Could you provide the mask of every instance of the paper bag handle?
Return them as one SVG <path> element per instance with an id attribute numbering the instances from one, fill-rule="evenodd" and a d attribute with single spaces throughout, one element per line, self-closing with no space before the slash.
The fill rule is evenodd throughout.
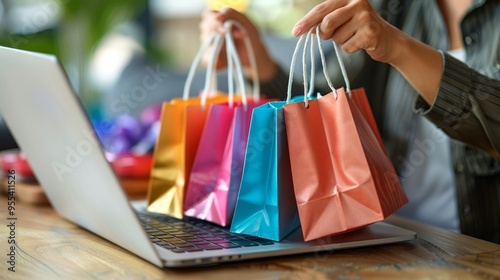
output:
<path id="1" fill-rule="evenodd" d="M 244 26 L 240 22 L 233 20 L 228 20 L 223 24 L 227 30 L 226 35 L 226 41 L 231 41 L 234 53 L 234 55 L 238 56 L 234 42 L 234 41 L 230 35 L 231 29 L 233 25 L 237 27 L 240 31 L 242 31 L 245 35 L 243 39 L 245 46 L 247 50 L 248 57 L 253 74 L 252 79 L 253 88 L 252 89 L 252 96 L 255 101 L 260 101 L 260 85 L 255 54 L 252 44 L 248 35 L 248 32 Z"/>
<path id="2" fill-rule="evenodd" d="M 243 72 L 235 45 L 231 35 L 231 29 L 233 25 L 240 29 L 243 33 L 248 34 L 248 32 L 242 24 L 233 20 L 228 20 L 224 23 L 225 33 L 224 37 L 220 34 L 216 32 L 212 32 L 209 36 L 208 40 L 201 47 L 193 60 L 186 79 L 183 95 L 183 99 L 188 100 L 190 89 L 195 72 L 200 62 L 202 57 L 209 47 L 213 46 L 209 61 L 207 67 L 207 71 L 205 79 L 205 83 L 201 98 L 201 106 L 204 107 L 210 91 L 216 83 L 215 74 L 215 62 L 220 53 L 225 39 L 226 43 L 230 47 L 226 50 L 228 57 L 228 75 L 229 89 L 234 91 L 233 87 L 232 68 L 234 63 L 238 74 L 237 77 L 238 78 L 243 97 L 242 98 L 242 102 L 246 109 L 246 96 L 245 85 L 243 77 Z M 252 71 L 254 73 L 252 82 L 253 84 L 253 99 L 258 102 L 260 98 L 260 85 L 258 77 L 257 66 L 254 49 L 248 36 L 244 36 L 244 42 L 248 52 L 249 60 Z M 232 99 L 233 95 L 229 94 L 230 104 L 232 104 Z"/>
<path id="3" fill-rule="evenodd" d="M 314 27 L 310 29 L 308 33 L 301 36 L 298 41 L 296 47 L 292 56 L 287 94 L 287 104 L 291 98 L 291 90 L 293 82 L 293 76 L 294 68 L 298 51 L 304 40 L 306 40 L 306 45 L 304 46 L 304 50 L 307 46 L 307 42 L 309 37 L 316 37 L 317 41 L 322 65 L 323 69 L 323 73 L 328 84 L 334 95 L 336 100 L 338 96 L 334 87 L 328 74 L 323 48 L 321 42 L 321 38 L 317 34 L 319 34 L 319 24 Z M 350 97 L 351 92 L 350 84 L 345 67 L 344 63 L 340 55 L 337 44 L 332 40 L 334 48 L 345 83 L 346 91 Z M 304 89 L 304 99 L 305 107 L 308 108 L 308 96 L 311 92 Z M 307 83 L 306 75 L 304 75 L 304 85 L 306 89 Z M 314 59 L 311 57 L 311 69 L 314 67 Z M 305 57 L 303 54 L 303 67 L 305 70 Z M 316 35 L 312 34 L 312 30 L 315 28 L 316 30 Z M 313 55 L 313 49 L 311 46 L 311 56 Z M 310 72 L 314 73 L 314 71 Z M 313 73 L 312 76 L 313 80 Z"/>
<path id="4" fill-rule="evenodd" d="M 202 57 L 210 46 L 213 46 L 207 70 L 205 82 L 204 92 L 209 90 L 213 75 L 215 67 L 215 58 L 219 55 L 222 45 L 222 36 L 216 32 L 212 32 L 209 36 L 208 40 L 202 45 L 195 57 L 190 67 L 185 83 L 183 94 L 183 99 L 186 100 L 188 99 L 192 82 L 197 68 L 202 58 Z"/>
<path id="5" fill-rule="evenodd" d="M 247 32 L 243 25 L 233 20 L 227 20 L 224 24 L 224 37 L 226 44 L 227 65 L 228 77 L 228 102 L 230 107 L 233 107 L 234 93 L 235 91 L 233 81 L 235 79 L 240 91 L 242 97 L 241 101 L 244 108 L 247 109 L 247 99 L 245 83 L 243 76 L 243 70 L 235 44 L 231 34 L 231 30 L 234 25 L 245 33 Z M 247 35 L 243 38 L 248 52 L 249 60 L 255 74 L 253 77 L 253 97 L 257 102 L 260 98 L 260 85 L 258 79 L 255 56 L 250 40 Z M 217 51 L 214 52 L 209 63 L 209 69 L 214 69 L 210 66 L 215 63 L 215 58 L 218 57 L 223 41 L 217 45 Z M 206 99 L 208 95 L 208 83 L 205 84 L 205 89 L 202 95 L 201 104 L 203 107 L 206 103 Z M 236 78 L 234 78 L 234 74 L 236 71 Z M 207 75 L 207 82 L 208 80 L 208 73 Z"/>
<path id="6" fill-rule="evenodd" d="M 315 70 L 314 59 L 314 40 L 311 40 L 310 54 L 311 66 L 311 73 L 310 84 L 308 85 L 307 69 L 306 62 L 306 58 L 307 48 L 309 43 L 309 39 L 314 37 L 311 30 L 306 34 L 301 36 L 298 41 L 292 57 L 290 68 L 289 78 L 287 92 L 287 97 L 286 102 L 289 103 L 291 96 L 291 90 L 293 82 L 293 78 L 298 52 L 305 39 L 302 56 L 303 79 L 304 89 L 304 98 L 305 106 L 308 107 L 308 95 L 311 94 L 314 89 Z"/>
<path id="7" fill-rule="evenodd" d="M 237 75 L 236 80 L 239 85 L 239 89 L 242 97 L 242 104 L 245 110 L 247 109 L 246 89 L 244 80 L 242 67 L 234 41 L 231 35 L 232 26 L 234 25 L 246 34 L 247 30 L 240 23 L 233 20 L 227 20 L 224 24 L 228 66 L 228 83 L 229 99 L 230 105 L 232 105 L 232 98 L 234 94 L 234 87 L 233 83 L 234 67 Z M 256 69 L 256 62 L 252 46 L 248 36 L 244 36 L 244 40 L 248 53 L 251 66 L 255 74 L 257 74 Z M 254 75 L 253 80 L 253 97 L 257 102 L 260 98 L 260 85 L 258 80 L 258 76 Z"/>
<path id="8" fill-rule="evenodd" d="M 345 89 L 348 95 L 350 96 L 351 92 L 349 79 L 345 67 L 343 60 L 338 49 L 338 45 L 332 40 L 330 41 L 332 42 L 339 64 L 340 68 L 345 84 Z M 333 86 L 328 74 L 324 52 L 321 44 L 321 40 L 319 36 L 316 36 L 318 41 L 320 55 L 323 68 L 323 71 L 326 79 L 329 86 L 332 90 L 334 94 L 336 100 L 338 96 L 334 87 Z M 319 25 L 320 24 L 316 25 L 316 34 L 319 34 Z"/>

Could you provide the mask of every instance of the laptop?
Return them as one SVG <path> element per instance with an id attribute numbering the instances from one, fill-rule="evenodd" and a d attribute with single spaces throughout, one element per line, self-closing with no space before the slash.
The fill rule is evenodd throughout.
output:
<path id="1" fill-rule="evenodd" d="M 181 220 L 165 215 L 146 211 L 144 205 L 136 207 L 128 200 L 112 168 L 106 159 L 100 143 L 78 97 L 73 91 L 62 67 L 55 56 L 0 47 L 0 112 L 21 149 L 27 157 L 32 168 L 54 209 L 62 216 L 83 228 L 100 236 L 122 247 L 159 267 L 183 267 L 209 265 L 228 262 L 322 251 L 327 251 L 400 242 L 415 239 L 417 233 L 382 222 L 379 222 L 349 233 L 304 243 L 300 227 L 280 242 L 231 233 L 226 229 L 204 221 L 188 218 Z"/>

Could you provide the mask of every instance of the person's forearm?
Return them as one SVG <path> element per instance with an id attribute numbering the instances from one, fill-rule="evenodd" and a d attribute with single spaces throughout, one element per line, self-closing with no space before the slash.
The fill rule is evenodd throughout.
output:
<path id="1" fill-rule="evenodd" d="M 441 53 L 429 46 L 401 32 L 401 36 L 398 36 L 397 43 L 396 52 L 393 60 L 388 63 L 397 69 L 429 105 L 433 104 L 439 89 L 441 78 L 442 78 L 443 60 Z"/>

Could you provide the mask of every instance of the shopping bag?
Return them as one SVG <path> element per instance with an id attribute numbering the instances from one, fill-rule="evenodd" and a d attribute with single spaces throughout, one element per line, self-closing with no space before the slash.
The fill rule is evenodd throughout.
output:
<path id="1" fill-rule="evenodd" d="M 187 77 L 183 97 L 162 103 L 162 110 L 159 133 L 153 154 L 153 162 L 149 179 L 147 199 L 148 203 L 147 210 L 170 215 L 179 218 L 183 218 L 183 209 L 185 186 L 189 180 L 189 176 L 195 155 L 209 109 L 211 105 L 228 101 L 228 96 L 220 93 L 209 96 L 212 85 L 213 60 L 209 63 L 206 77 L 206 81 L 202 97 L 189 97 L 189 89 L 196 67 L 207 48 L 213 46 L 212 56 L 218 55 L 221 43 L 221 37 L 214 34 L 200 50 L 194 60 Z"/>
<path id="2" fill-rule="evenodd" d="M 297 207 L 295 200 L 290 167 L 286 129 L 284 120 L 283 109 L 284 102 L 270 102 L 254 109 L 252 116 L 242 179 L 234 215 L 230 231 L 237 233 L 241 233 L 277 241 L 281 240 L 299 226 Z M 308 90 L 307 78 L 305 74 L 304 79 L 304 91 L 312 92 L 313 84 Z M 290 77 L 293 77 L 293 67 L 295 63 L 291 62 Z M 291 99 L 291 102 L 298 102 L 304 98 L 300 96 L 296 99 Z M 287 92 L 291 93 L 291 81 Z M 307 48 L 306 42 L 304 53 Z M 314 79 L 313 74 L 310 79 Z"/>
<path id="3" fill-rule="evenodd" d="M 233 215 L 236 198 L 240 185 L 252 109 L 261 104 L 252 102 L 245 108 L 238 104 L 232 108 L 227 104 L 218 104 L 211 107 L 198 148 L 187 188 L 184 211 L 187 216 L 195 217 L 224 226 L 229 225 Z"/>
<path id="4" fill-rule="evenodd" d="M 394 168 L 384 149 L 373 118 L 366 101 L 366 97 L 363 88 L 346 92 L 343 88 L 336 90 L 332 87 L 332 92 L 316 100 L 310 100 L 307 107 L 299 103 L 291 103 L 284 106 L 284 113 L 289 143 L 290 160 L 296 200 L 304 239 L 307 241 L 326 236 L 350 231 L 384 219 L 408 202 L 400 185 Z M 348 85 L 348 80 L 343 69 L 345 81 Z"/>
<path id="5" fill-rule="evenodd" d="M 228 21 L 224 24 L 227 30 L 225 34 L 227 55 L 230 67 L 228 67 L 228 79 L 232 84 L 232 78 L 235 74 L 241 93 L 241 102 L 230 102 L 211 106 L 207 118 L 192 168 L 184 202 L 184 215 L 206 220 L 224 226 L 229 225 L 233 215 L 236 198 L 240 186 L 244 159 L 252 110 L 256 107 L 268 101 L 267 99 L 260 97 L 258 83 L 255 78 L 253 83 L 254 94 L 252 99 L 247 102 L 242 68 L 229 31 L 232 24 L 237 24 L 231 21 Z M 234 93 L 233 85 L 229 84 L 229 94 L 230 100 Z M 249 46 L 251 45 L 247 38 L 245 42 Z M 240 24 L 238 28 L 243 30 Z"/>
<path id="6" fill-rule="evenodd" d="M 251 122 L 242 180 L 231 227 L 231 232 L 247 234 L 278 241 L 299 226 L 298 214 L 293 191 L 286 134 L 282 107 L 285 102 L 271 102 L 254 109 Z"/>

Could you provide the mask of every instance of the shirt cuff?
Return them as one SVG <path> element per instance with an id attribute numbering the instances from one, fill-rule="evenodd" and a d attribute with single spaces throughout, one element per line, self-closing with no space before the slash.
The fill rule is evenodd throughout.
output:
<path id="1" fill-rule="evenodd" d="M 443 73 L 439 89 L 433 104 L 429 105 L 422 97 L 418 96 L 414 104 L 414 111 L 419 114 L 423 115 L 435 123 L 438 127 L 452 127 L 457 124 L 464 115 L 470 112 L 470 106 L 468 102 L 468 96 L 471 90 L 471 73 L 469 67 L 465 64 L 449 55 L 442 52 L 443 60 Z"/>

